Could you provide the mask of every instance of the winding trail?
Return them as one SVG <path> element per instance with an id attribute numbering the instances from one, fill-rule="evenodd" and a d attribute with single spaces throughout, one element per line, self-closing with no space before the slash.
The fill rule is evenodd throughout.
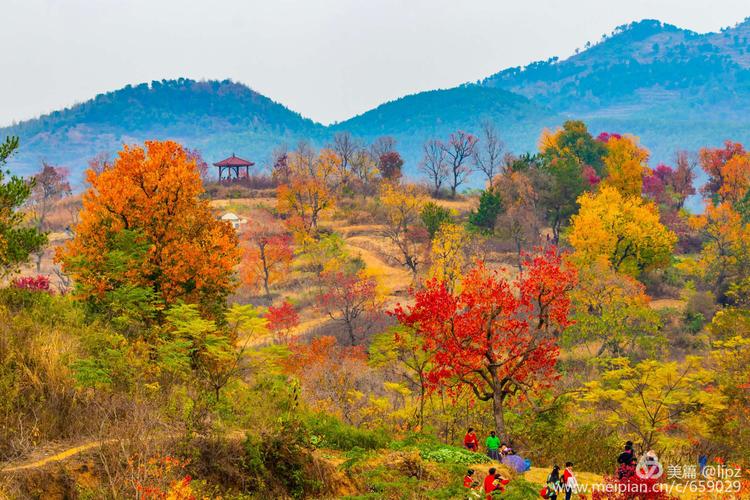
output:
<path id="1" fill-rule="evenodd" d="M 98 448 L 104 445 L 112 443 L 117 441 L 117 439 L 107 439 L 105 440 L 97 440 L 91 441 L 72 447 L 63 450 L 46 457 L 28 462 L 13 465 L 15 462 L 7 462 L 0 465 L 0 474 L 16 472 L 24 470 L 40 468 L 51 463 L 60 462 L 64 461 L 72 457 L 92 449 Z"/>

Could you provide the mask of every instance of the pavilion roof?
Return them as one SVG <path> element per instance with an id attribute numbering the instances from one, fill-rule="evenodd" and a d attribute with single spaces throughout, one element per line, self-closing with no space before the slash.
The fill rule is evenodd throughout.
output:
<path id="1" fill-rule="evenodd" d="M 214 163 L 213 165 L 218 167 L 235 166 L 253 166 L 255 163 L 238 157 L 233 153 L 232 156 L 225 159 L 221 161 Z"/>

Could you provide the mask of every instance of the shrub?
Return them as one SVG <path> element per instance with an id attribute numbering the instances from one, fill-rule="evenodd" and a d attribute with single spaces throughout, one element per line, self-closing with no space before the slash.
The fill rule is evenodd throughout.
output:
<path id="1" fill-rule="evenodd" d="M 420 217 L 424 225 L 427 229 L 431 239 L 433 238 L 442 225 L 451 222 L 452 219 L 450 210 L 440 206 L 433 202 L 427 202 L 421 210 Z"/>
<path id="2" fill-rule="evenodd" d="M 50 292 L 50 282 L 48 277 L 41 275 L 37 275 L 36 277 L 28 276 L 17 278 L 13 280 L 13 286 L 18 289 L 36 292 Z"/>
<path id="3" fill-rule="evenodd" d="M 331 448 L 344 451 L 352 450 L 357 447 L 366 450 L 372 450 L 386 447 L 389 441 L 385 432 L 362 429 L 348 425 L 329 415 L 315 414 L 307 418 L 305 422 L 311 435 L 320 437 L 320 445 Z"/>

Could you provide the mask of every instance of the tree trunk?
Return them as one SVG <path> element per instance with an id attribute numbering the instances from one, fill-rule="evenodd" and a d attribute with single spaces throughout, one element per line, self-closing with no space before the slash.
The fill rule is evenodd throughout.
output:
<path id="1" fill-rule="evenodd" d="M 492 400 L 493 408 L 493 414 L 495 422 L 495 429 L 496 433 L 502 441 L 507 439 L 503 411 L 503 402 L 504 396 L 500 382 L 497 378 L 496 374 L 492 372 L 493 386 L 493 402 Z"/>

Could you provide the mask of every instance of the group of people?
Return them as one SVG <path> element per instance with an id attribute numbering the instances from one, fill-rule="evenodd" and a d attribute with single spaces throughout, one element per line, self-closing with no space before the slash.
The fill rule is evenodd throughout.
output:
<path id="1" fill-rule="evenodd" d="M 485 444 L 489 458 L 499 461 L 505 456 L 514 454 L 511 446 L 501 441 L 495 431 L 491 431 L 489 436 L 485 439 Z M 464 447 L 469 450 L 478 453 L 479 451 L 479 440 L 473 428 L 469 428 L 464 438 Z"/>
<path id="2" fill-rule="evenodd" d="M 553 500 L 557 500 L 559 495 L 563 493 L 565 500 L 570 500 L 573 494 L 578 492 L 578 485 L 576 477 L 573 471 L 573 462 L 566 462 L 564 471 L 561 474 L 559 465 L 554 465 L 552 470 L 547 478 L 546 486 L 542 491 L 542 497 Z"/>
<path id="3" fill-rule="evenodd" d="M 482 494 L 486 495 L 487 500 L 491 499 L 494 492 L 503 492 L 506 485 L 511 481 L 505 478 L 493 467 L 488 470 L 488 474 L 481 483 L 474 478 L 475 470 L 469 469 L 464 477 L 463 486 L 473 493 L 474 498 L 480 498 Z"/>

